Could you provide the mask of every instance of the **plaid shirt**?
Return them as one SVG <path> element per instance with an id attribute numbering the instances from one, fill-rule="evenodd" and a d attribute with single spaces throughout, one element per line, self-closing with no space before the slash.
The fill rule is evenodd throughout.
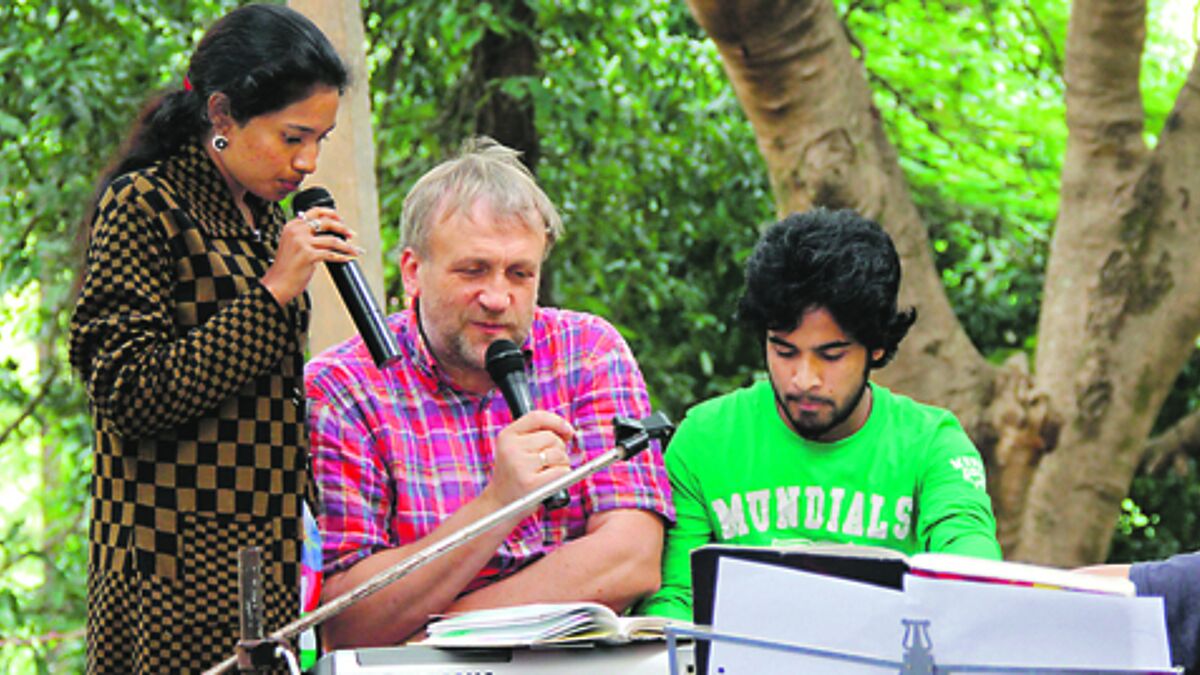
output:
<path id="1" fill-rule="evenodd" d="M 404 358 L 382 372 L 376 368 L 361 338 L 355 337 L 319 355 L 306 369 L 313 468 L 324 504 L 320 518 L 325 574 L 337 572 L 378 551 L 418 541 L 482 491 L 491 475 L 496 435 L 513 419 L 497 388 L 481 396 L 452 387 L 421 339 L 413 310 L 406 310 L 388 318 Z M 529 371 L 533 406 L 563 416 L 578 432 L 567 450 L 575 467 L 614 447 L 613 416 L 642 418 L 651 412 L 642 377 L 627 345 L 611 325 L 594 316 L 562 310 L 538 307 L 525 348 L 533 353 Z M 673 521 L 673 506 L 660 450 L 654 445 L 631 460 L 616 463 L 569 488 L 571 505 L 548 513 L 541 508 L 519 524 L 467 589 L 467 593 L 511 574 L 569 540 L 584 535 L 589 514 L 627 508 L 648 510 Z"/>

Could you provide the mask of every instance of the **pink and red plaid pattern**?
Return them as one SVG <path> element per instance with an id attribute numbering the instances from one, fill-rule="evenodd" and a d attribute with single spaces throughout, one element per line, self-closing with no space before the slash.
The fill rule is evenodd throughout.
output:
<path id="1" fill-rule="evenodd" d="M 374 365 L 361 339 L 354 338 L 320 355 L 306 367 L 311 445 L 315 476 L 321 491 L 324 512 L 319 516 L 326 574 L 341 571 L 373 552 L 417 541 L 482 491 L 492 470 L 494 438 L 512 419 L 500 392 L 494 389 L 482 397 L 453 388 L 440 373 L 418 332 L 414 312 L 407 310 L 388 318 L 405 358 L 381 373 Z M 538 308 L 525 349 L 533 352 L 529 373 L 534 407 L 557 413 L 573 424 L 578 434 L 568 449 L 574 467 L 613 447 L 613 416 L 640 418 L 651 413 L 644 382 L 627 345 L 611 325 L 597 317 L 564 310 Z M 510 574 L 585 531 L 588 514 L 623 508 L 644 509 L 674 520 L 669 485 L 657 444 L 627 462 L 619 462 L 572 487 L 570 507 L 549 512 L 540 509 L 517 526 L 467 591 Z"/>

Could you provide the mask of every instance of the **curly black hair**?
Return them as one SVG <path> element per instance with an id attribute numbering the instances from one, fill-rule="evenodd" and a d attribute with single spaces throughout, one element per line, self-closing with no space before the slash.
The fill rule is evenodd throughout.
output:
<path id="1" fill-rule="evenodd" d="M 890 361 L 916 318 L 915 307 L 897 311 L 897 298 L 901 275 L 899 258 L 891 238 L 877 223 L 847 209 L 834 211 L 820 208 L 791 215 L 769 226 L 762 235 L 746 265 L 746 289 L 738 304 L 737 317 L 760 335 L 770 330 L 791 331 L 797 326 L 806 311 L 817 307 L 828 310 L 843 330 L 871 352 L 883 348 L 882 358 L 870 360 L 870 368 L 880 368 Z"/>

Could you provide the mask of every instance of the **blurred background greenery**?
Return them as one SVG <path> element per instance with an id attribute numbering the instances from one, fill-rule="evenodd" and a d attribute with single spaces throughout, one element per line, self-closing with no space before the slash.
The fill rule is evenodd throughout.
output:
<path id="1" fill-rule="evenodd" d="M 366 0 L 363 7 L 389 305 L 398 309 L 400 292 L 394 247 L 401 200 L 415 178 L 477 129 L 482 102 L 502 94 L 532 108 L 538 178 L 563 212 L 568 234 L 549 259 L 547 302 L 601 314 L 618 326 L 638 355 L 656 406 L 677 420 L 691 404 L 749 381 L 760 367 L 760 346 L 731 321 L 744 261 L 761 225 L 775 217 L 770 188 L 750 129 L 724 76 L 718 56 L 681 1 L 527 0 L 416 2 Z M 90 431 L 83 394 L 66 364 L 64 338 L 76 270 L 76 231 L 96 176 L 118 145 L 139 106 L 153 91 L 179 86 L 191 48 L 210 21 L 238 3 L 223 1 L 14 0 L 0 7 L 0 407 L 0 666 L 3 672 L 81 671 Z M 956 312 L 979 349 L 996 361 L 1036 346 L 1037 313 L 1065 141 L 1062 49 L 1068 10 L 1065 1 L 838 0 L 933 242 L 935 257 Z M 1142 559 L 1200 547 L 1200 493 L 1194 457 L 1144 469 L 1131 486 L 1111 552 L 1111 561 Z M 1184 79 L 1195 44 L 1194 2 L 1151 0 L 1142 84 L 1150 143 Z M 482 40 L 488 35 L 525 37 L 537 48 L 534 73 L 491 77 L 478 59 Z M 1160 429 L 1197 407 L 1200 358 L 1192 356 L 1159 420 Z"/>

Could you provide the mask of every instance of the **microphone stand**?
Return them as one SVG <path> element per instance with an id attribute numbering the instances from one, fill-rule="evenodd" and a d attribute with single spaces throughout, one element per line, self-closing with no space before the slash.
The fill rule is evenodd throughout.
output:
<path id="1" fill-rule="evenodd" d="M 615 447 L 572 470 L 568 473 L 545 484 L 488 516 L 484 517 L 443 539 L 417 552 L 374 576 L 353 589 L 275 631 L 265 640 L 258 640 L 252 645 L 239 644 L 237 649 L 240 655 L 252 648 L 267 657 L 277 657 L 282 652 L 290 653 L 286 640 L 340 613 L 357 602 L 479 536 L 491 528 L 577 482 L 619 460 L 627 460 L 645 449 L 652 439 L 667 440 L 675 428 L 663 413 L 654 413 L 640 421 L 617 416 L 613 422 L 617 439 Z M 205 674 L 217 674 L 239 665 L 239 656 L 235 655 L 206 670 Z M 263 642 L 273 643 L 276 648 L 271 652 L 262 652 Z M 269 665 L 258 661 L 255 665 Z"/>

